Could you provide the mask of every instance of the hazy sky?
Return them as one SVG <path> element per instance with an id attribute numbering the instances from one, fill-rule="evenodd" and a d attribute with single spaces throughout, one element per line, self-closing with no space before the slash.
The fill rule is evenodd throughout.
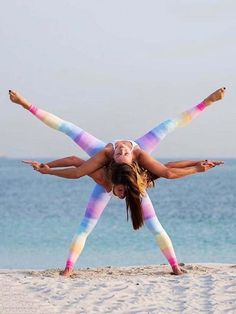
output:
<path id="1" fill-rule="evenodd" d="M 236 2 L 224 0 L 220 1 L 206 0 L 168 0 L 164 1 L 152 0 L 86 1 L 72 0 L 61 1 L 49 0 L 10 0 L 1 2 L 0 19 L 0 81 L 0 155 L 12 157 L 26 157 L 49 156 L 60 157 L 75 154 L 84 156 L 72 141 L 64 135 L 48 128 L 40 123 L 30 114 L 8 101 L 8 89 L 16 89 L 38 106 L 57 115 L 73 122 L 107 142 L 113 139 L 122 138 L 134 139 L 168 117 L 172 117 L 202 100 L 211 92 L 224 85 L 227 87 L 227 94 L 224 100 L 206 111 L 190 125 L 168 136 L 155 153 L 156 157 L 236 157 L 235 137 L 236 133 L 236 13 Z"/>

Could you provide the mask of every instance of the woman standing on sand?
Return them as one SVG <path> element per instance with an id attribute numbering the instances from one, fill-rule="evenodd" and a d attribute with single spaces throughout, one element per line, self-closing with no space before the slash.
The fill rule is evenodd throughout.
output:
<path id="1" fill-rule="evenodd" d="M 117 163 L 131 165 L 135 162 L 140 166 L 149 171 L 155 176 L 174 179 L 199 172 L 199 165 L 190 165 L 184 168 L 170 168 L 158 162 L 149 155 L 166 135 L 180 126 L 186 125 L 207 107 L 224 96 L 224 88 L 221 88 L 209 96 L 201 103 L 174 119 L 169 119 L 153 129 L 149 132 L 135 141 L 120 140 L 113 143 L 106 144 L 96 138 L 73 124 L 65 121 L 34 106 L 17 93 L 13 91 L 9 92 L 11 101 L 19 104 L 28 110 L 43 122 L 51 127 L 61 131 L 69 136 L 85 151 L 92 157 L 80 166 L 81 167 L 56 170 L 46 167 L 41 168 L 41 172 L 66 178 L 72 179 L 91 174 L 95 171 L 109 164 L 113 160 Z M 83 249 L 87 237 L 93 229 L 111 197 L 110 193 L 101 185 L 97 184 L 92 194 L 86 210 L 84 218 L 73 241 L 69 257 L 63 275 L 70 274 L 76 261 Z M 157 219 L 151 202 L 147 194 L 142 195 L 140 186 L 137 183 L 137 188 L 134 194 L 138 197 L 142 211 L 141 215 L 149 229 L 154 233 L 158 243 L 169 262 L 175 274 L 181 274 L 181 273 L 170 239 L 162 229 Z M 142 221 L 138 220 L 137 230 L 142 225 Z M 132 207 L 133 201 L 131 196 L 130 205 Z M 129 189 L 125 192 L 128 196 Z M 132 184 L 128 188 L 133 189 Z M 213 165 L 206 165 L 210 168 Z"/>
<path id="2" fill-rule="evenodd" d="M 153 234 L 162 252 L 170 264 L 174 261 L 177 265 L 172 265 L 173 273 L 176 274 L 181 274 L 182 270 L 179 268 L 175 254 L 170 238 L 160 223 L 157 217 L 151 201 L 145 190 L 142 196 L 141 204 L 142 212 L 142 219 L 146 226 Z M 133 185 L 137 185 L 137 177 L 133 177 L 135 173 L 130 165 L 124 164 L 114 170 L 112 174 L 106 173 L 110 170 L 106 168 L 101 168 L 89 175 L 96 183 L 104 187 L 109 195 L 114 195 L 121 199 L 127 198 L 128 187 L 131 179 Z M 75 156 L 68 157 L 52 161 L 45 164 L 42 164 L 36 161 L 23 161 L 32 166 L 36 170 L 44 174 L 44 171 L 41 172 L 42 168 L 48 168 L 52 169 L 60 167 L 79 167 L 87 161 Z M 70 251 L 66 265 L 65 270 L 60 273 L 61 275 L 70 276 L 72 273 L 71 260 L 77 260 L 78 256 L 77 245 L 81 243 L 81 236 L 84 232 L 85 239 L 89 235 L 88 229 L 83 228 L 88 219 L 89 214 L 87 209 L 85 215 L 80 226 L 80 229 L 75 236 L 71 246 Z M 204 160 L 194 161 L 186 160 L 184 161 L 170 162 L 164 165 L 169 168 L 182 168 L 195 167 L 200 172 L 204 172 L 216 166 L 223 164 L 223 161 L 212 161 Z M 152 174 L 145 170 L 139 169 L 140 178 L 145 189 L 153 187 L 155 179 Z M 133 216 L 131 210 L 131 218 L 134 226 L 135 218 Z M 128 205 L 127 207 L 127 220 L 128 218 Z"/>

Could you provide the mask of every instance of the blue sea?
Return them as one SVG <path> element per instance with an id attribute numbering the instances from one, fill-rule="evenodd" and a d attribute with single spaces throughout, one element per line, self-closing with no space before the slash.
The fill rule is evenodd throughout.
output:
<path id="1" fill-rule="evenodd" d="M 40 174 L 31 170 L 29 166 L 22 164 L 20 160 L 0 158 L 0 268 L 30 269 L 59 268 L 64 267 L 70 243 L 75 232 L 82 218 L 87 201 L 94 184 L 90 178 L 84 178 L 77 180 L 68 180 Z M 236 160 L 225 160 L 225 165 L 216 168 L 208 172 L 177 180 L 158 180 L 154 189 L 148 190 L 160 221 L 172 240 L 179 262 L 236 263 Z M 125 202 L 114 197 L 104 212 L 98 224 L 88 239 L 84 250 L 76 266 L 79 267 L 144 265 L 166 263 L 153 237 L 145 227 L 137 231 L 133 230 L 130 222 L 126 220 Z"/>

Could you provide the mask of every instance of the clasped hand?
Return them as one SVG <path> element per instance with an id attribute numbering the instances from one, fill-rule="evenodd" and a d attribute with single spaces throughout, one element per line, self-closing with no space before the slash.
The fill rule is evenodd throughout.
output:
<path id="1" fill-rule="evenodd" d="M 201 161 L 196 164 L 196 165 L 198 172 L 203 172 L 207 171 L 212 168 L 216 166 L 218 166 L 224 164 L 224 162 L 222 161 L 206 160 L 205 161 Z"/>
<path id="2" fill-rule="evenodd" d="M 28 160 L 24 160 L 21 162 L 31 165 L 33 169 L 43 174 L 48 174 L 50 169 L 50 167 L 49 166 L 42 163 L 37 162 L 37 161 Z"/>

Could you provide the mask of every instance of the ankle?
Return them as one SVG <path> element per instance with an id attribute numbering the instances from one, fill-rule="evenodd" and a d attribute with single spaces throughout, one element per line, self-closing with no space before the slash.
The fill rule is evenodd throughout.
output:
<path id="1" fill-rule="evenodd" d="M 29 110 L 31 106 L 31 104 L 27 102 L 23 102 L 20 104 L 24 109 Z"/>
<path id="2" fill-rule="evenodd" d="M 212 104 L 214 101 L 210 100 L 209 97 L 208 97 L 204 99 L 202 103 L 204 103 L 206 107 Z"/>

